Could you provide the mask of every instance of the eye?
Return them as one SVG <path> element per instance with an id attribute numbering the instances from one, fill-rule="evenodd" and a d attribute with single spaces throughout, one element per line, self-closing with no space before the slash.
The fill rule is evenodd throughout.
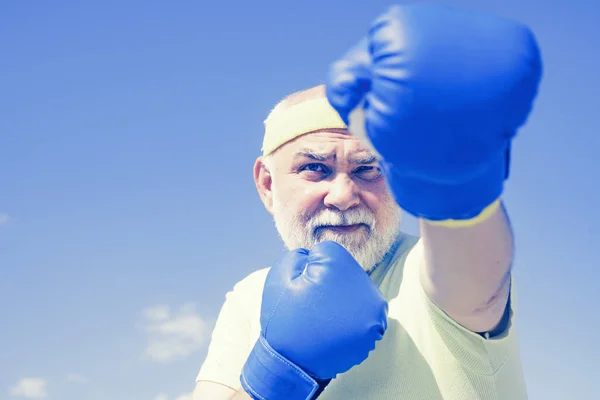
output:
<path id="1" fill-rule="evenodd" d="M 362 166 L 355 169 L 354 172 L 359 178 L 368 181 L 372 181 L 377 179 L 382 175 L 381 170 L 380 168 L 373 166 Z"/>
<path id="2" fill-rule="evenodd" d="M 326 166 L 320 163 L 310 163 L 304 165 L 300 167 L 298 171 L 306 175 L 312 179 L 321 178 L 330 173 L 330 169 Z"/>

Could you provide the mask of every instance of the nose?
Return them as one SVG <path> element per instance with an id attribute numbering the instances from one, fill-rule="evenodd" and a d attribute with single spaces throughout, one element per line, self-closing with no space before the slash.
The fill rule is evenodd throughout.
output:
<path id="1" fill-rule="evenodd" d="M 342 174 L 338 174 L 331 182 L 331 187 L 324 199 L 325 206 L 336 208 L 341 211 L 344 211 L 356 206 L 360 203 L 359 193 L 359 189 L 356 184 L 348 175 Z"/>

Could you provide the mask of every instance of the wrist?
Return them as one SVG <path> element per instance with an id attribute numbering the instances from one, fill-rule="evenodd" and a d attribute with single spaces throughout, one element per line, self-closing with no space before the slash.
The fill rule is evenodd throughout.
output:
<path id="1" fill-rule="evenodd" d="M 243 388 L 254 400 L 312 400 L 321 387 L 318 382 L 295 364 L 278 353 L 268 344 L 264 337 L 260 336 L 249 356 L 242 370 L 240 380 Z"/>
<path id="2" fill-rule="evenodd" d="M 478 214 L 474 217 L 467 219 L 456 219 L 434 220 L 429 220 L 425 219 L 426 222 L 431 225 L 452 228 L 462 228 L 471 227 L 479 224 L 485 221 L 491 217 L 500 207 L 502 199 L 498 198 L 491 204 L 485 208 Z"/>

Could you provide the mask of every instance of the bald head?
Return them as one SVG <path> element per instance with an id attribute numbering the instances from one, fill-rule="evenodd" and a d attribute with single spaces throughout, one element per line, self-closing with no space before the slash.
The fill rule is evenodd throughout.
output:
<path id="1" fill-rule="evenodd" d="M 284 111 L 307 100 L 322 99 L 326 98 L 325 85 L 319 85 L 310 88 L 292 93 L 288 95 L 278 102 L 269 115 L 268 120 L 271 115 L 277 112 Z"/>

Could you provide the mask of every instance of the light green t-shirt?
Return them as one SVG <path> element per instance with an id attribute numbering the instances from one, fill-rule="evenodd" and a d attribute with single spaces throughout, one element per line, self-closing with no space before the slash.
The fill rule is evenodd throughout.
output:
<path id="1" fill-rule="evenodd" d="M 511 319 L 505 332 L 489 339 L 469 331 L 453 321 L 428 298 L 421 286 L 418 273 L 419 262 L 422 258 L 421 247 L 416 237 L 403 235 L 396 248 L 371 276 L 389 302 L 388 328 L 383 338 L 363 363 L 340 375 L 328 385 L 318 400 L 522 400 L 527 398 L 513 316 L 515 304 L 514 284 L 511 290 Z M 241 370 L 260 332 L 260 306 L 263 288 L 268 269 L 264 269 L 251 274 L 236 284 L 233 290 L 228 293 L 214 329 L 206 360 L 202 366 L 196 380 L 216 382 L 241 391 L 240 376 Z"/>

